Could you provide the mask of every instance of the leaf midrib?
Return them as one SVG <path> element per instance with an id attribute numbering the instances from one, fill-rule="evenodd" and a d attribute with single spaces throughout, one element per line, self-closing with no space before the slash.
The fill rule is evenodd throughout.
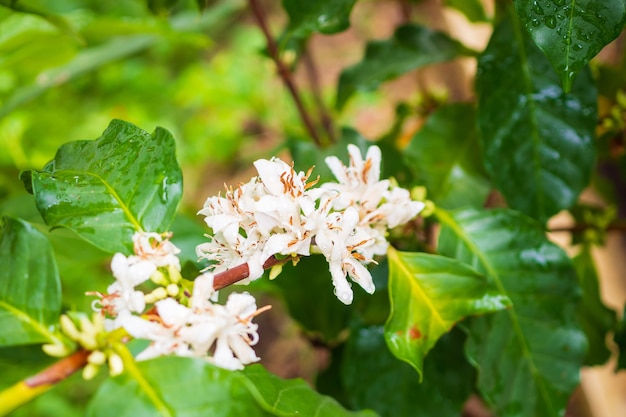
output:
<path id="1" fill-rule="evenodd" d="M 20 321 L 28 325 L 47 340 L 55 344 L 62 344 L 62 341 L 58 337 L 48 330 L 46 326 L 45 326 L 33 317 L 29 315 L 25 312 L 9 304 L 4 301 L 0 301 L 0 309 L 4 309 L 12 314 Z"/>
<path id="2" fill-rule="evenodd" d="M 518 50 L 521 63 L 520 68 L 522 73 L 524 92 L 527 99 L 531 132 L 533 160 L 532 161 L 534 181 L 537 187 L 543 191 L 536 190 L 533 197 L 536 202 L 537 213 L 543 216 L 545 212 L 545 202 L 544 198 L 543 185 L 541 181 L 541 167 L 539 151 L 540 141 L 536 112 L 537 114 L 536 102 L 533 98 L 533 86 L 532 77 L 529 70 L 528 58 L 526 53 L 525 42 L 520 24 L 518 19 L 514 17 L 512 20 L 516 39 L 518 44 Z"/>
<path id="3" fill-rule="evenodd" d="M 55 173 L 66 173 L 70 175 L 78 175 L 91 176 L 95 178 L 102 183 L 107 190 L 113 197 L 118 203 L 125 215 L 133 226 L 137 231 L 142 231 L 143 229 L 139 221 L 132 213 L 130 209 L 123 200 L 114 188 L 101 176 L 97 173 L 90 171 L 84 170 L 84 171 L 68 169 L 59 169 L 61 170 L 56 170 L 52 173 L 48 174 L 53 177 Z"/>
<path id="4" fill-rule="evenodd" d="M 426 306 L 434 313 L 434 316 L 441 325 L 442 328 L 447 329 L 446 323 L 430 300 L 427 296 L 425 292 L 421 287 L 418 280 L 412 279 L 411 282 L 411 288 L 416 288 L 422 297 L 421 297 L 425 302 Z M 397 264 L 399 267 L 406 276 L 413 278 L 415 274 L 409 270 L 401 259 L 396 250 L 390 247 L 388 253 L 390 258 L 395 259 L 396 262 L 390 264 L 391 268 L 392 267 Z M 391 273 L 389 277 L 393 276 Z M 391 292 L 391 285 L 390 290 Z"/>
<path id="5" fill-rule="evenodd" d="M 446 224 L 457 236 L 460 240 L 466 244 L 471 253 L 476 256 L 487 272 L 487 276 L 492 278 L 496 286 L 501 293 L 508 296 L 508 294 L 503 285 L 499 275 L 491 265 L 489 261 L 469 237 L 464 232 L 458 225 L 456 221 L 446 212 L 440 209 L 436 209 L 435 215 L 441 222 Z M 513 325 L 514 332 L 519 341 L 523 355 L 527 361 L 536 384 L 540 392 L 542 398 L 551 410 L 553 409 L 552 401 L 548 392 L 542 381 L 540 373 L 534 361 L 515 312 L 515 304 L 505 311 L 509 316 Z"/>

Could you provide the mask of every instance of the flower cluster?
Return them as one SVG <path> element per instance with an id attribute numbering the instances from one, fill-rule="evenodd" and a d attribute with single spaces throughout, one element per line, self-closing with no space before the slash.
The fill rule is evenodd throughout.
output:
<path id="1" fill-rule="evenodd" d="M 209 197 L 200 211 L 212 232 L 207 242 L 196 247 L 199 256 L 213 262 L 210 268 L 215 274 L 244 263 L 248 264 L 250 281 L 259 278 L 263 273 L 263 264 L 270 256 L 309 256 L 312 247 L 324 255 L 328 263 L 336 296 L 345 304 L 352 303 L 353 295 L 347 276 L 369 293 L 375 290 L 371 275 L 365 266 L 377 255 L 384 255 L 388 247 L 386 235 L 388 229 L 406 223 L 424 208 L 423 202 L 412 201 L 407 190 L 393 186 L 389 180 L 380 180 L 381 151 L 377 146 L 370 146 L 364 160 L 357 146 L 349 145 L 350 162 L 346 167 L 336 156 L 325 159 L 338 182 L 315 187 L 317 181 L 307 182 L 311 172 L 297 172 L 289 165 L 279 159 L 259 160 L 254 163 L 258 176 L 234 189 L 227 190 L 224 196 Z"/>
<path id="2" fill-rule="evenodd" d="M 118 252 L 113 258 L 111 268 L 116 281 L 108 287 L 106 294 L 93 293 L 99 297 L 92 306 L 106 318 L 104 325 L 109 333 L 121 328 L 130 336 L 151 341 L 150 345 L 136 357 L 141 360 L 164 355 L 169 355 L 202 357 L 219 366 L 231 370 L 242 369 L 243 365 L 259 360 L 251 346 L 258 341 L 257 326 L 251 320 L 264 309 L 257 309 L 255 299 L 247 293 L 232 293 L 225 305 L 214 304 L 213 273 L 202 274 L 193 281 L 184 280 L 180 275 L 179 249 L 170 242 L 168 234 L 146 233 L 137 233 L 133 236 L 134 254 L 128 257 Z M 150 280 L 157 287 L 146 294 L 136 287 Z"/>
<path id="3" fill-rule="evenodd" d="M 216 275 L 243 264 L 248 266 L 248 280 L 258 279 L 263 273 L 265 261 L 276 256 L 308 256 L 313 251 L 323 254 L 328 263 L 336 296 L 345 304 L 352 303 L 353 293 L 347 276 L 369 293 L 375 292 L 372 277 L 366 266 L 375 256 L 385 254 L 388 247 L 386 236 L 389 229 L 407 222 L 424 208 L 424 204 L 411 200 L 408 191 L 380 178 L 380 148 L 371 146 L 364 159 L 356 146 L 349 145 L 349 166 L 333 156 L 325 160 L 338 181 L 315 187 L 317 181 L 308 182 L 311 172 L 296 172 L 293 167 L 278 159 L 255 161 L 258 176 L 221 196 L 209 198 L 200 212 L 213 232 L 208 241 L 197 247 L 198 255 L 212 262 L 209 269 L 192 281 L 182 278 L 178 249 L 170 240 L 171 234 L 137 232 L 133 237 L 134 255 L 115 254 L 110 265 L 115 281 L 104 294 L 90 293 L 99 297 L 92 305 L 99 314 L 91 327 L 81 321 L 80 331 L 67 319 L 64 327 L 70 339 L 90 351 L 90 376 L 107 360 L 113 373 L 121 372 L 121 358 L 112 347 L 118 334 L 149 340 L 151 344 L 136 357 L 140 360 L 166 355 L 202 357 L 223 368 L 235 370 L 259 360 L 252 347 L 258 340 L 257 326 L 251 320 L 267 308 L 257 309 L 255 300 L 249 293 L 232 293 L 224 305 L 217 304 L 214 280 Z M 46 348 L 54 352 L 65 350 L 63 346 L 51 345 Z"/>

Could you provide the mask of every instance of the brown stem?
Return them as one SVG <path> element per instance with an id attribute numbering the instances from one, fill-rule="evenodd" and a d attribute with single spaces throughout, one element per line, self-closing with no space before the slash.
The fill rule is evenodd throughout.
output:
<path id="1" fill-rule="evenodd" d="M 33 388 L 45 385 L 51 385 L 63 380 L 84 367 L 87 363 L 87 358 L 91 352 L 81 349 L 69 356 L 62 359 L 35 375 L 26 379 L 24 382 L 28 387 Z"/>
<path id="2" fill-rule="evenodd" d="M 280 58 L 277 45 L 272 36 L 267 25 L 263 11 L 258 0 L 249 0 L 249 3 L 255 17 L 266 39 L 268 52 L 270 56 L 277 66 L 278 72 L 281 78 L 288 89 L 293 99 L 299 113 L 301 119 L 313 141 L 319 146 L 321 146 L 321 142 L 311 118 L 304 106 L 299 92 L 291 76 L 291 72 L 287 66 Z"/>
<path id="3" fill-rule="evenodd" d="M 248 277 L 249 275 L 249 267 L 246 263 L 227 270 L 214 276 L 213 286 L 216 291 L 231 285 Z M 287 260 L 279 260 L 273 256 L 266 260 L 263 266 L 264 269 L 268 269 L 275 265 L 276 265 Z"/>
<path id="4" fill-rule="evenodd" d="M 317 105 L 320 116 L 321 123 L 325 130 L 331 143 L 336 142 L 336 138 L 332 119 L 322 99 L 322 92 L 320 80 L 316 65 L 312 55 L 308 48 L 304 49 L 303 60 L 308 78 L 316 105 Z"/>

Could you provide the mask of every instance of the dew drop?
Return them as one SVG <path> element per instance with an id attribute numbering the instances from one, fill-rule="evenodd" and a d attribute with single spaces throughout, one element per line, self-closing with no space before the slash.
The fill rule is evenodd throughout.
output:
<path id="1" fill-rule="evenodd" d="M 556 18 L 553 16 L 547 16 L 545 19 L 545 24 L 550 28 L 555 28 L 556 26 Z"/>
<path id="2" fill-rule="evenodd" d="M 535 18 L 531 19 L 531 25 L 535 27 L 539 27 L 541 23 L 539 19 Z"/>
<path id="3" fill-rule="evenodd" d="M 159 195 L 162 203 L 167 203 L 168 199 L 167 191 L 168 187 L 167 180 L 169 179 L 166 177 L 164 177 L 161 183 L 161 191 Z"/>
<path id="4" fill-rule="evenodd" d="M 583 49 L 583 45 L 579 43 L 575 44 L 574 44 L 572 48 L 575 51 L 581 51 Z"/>

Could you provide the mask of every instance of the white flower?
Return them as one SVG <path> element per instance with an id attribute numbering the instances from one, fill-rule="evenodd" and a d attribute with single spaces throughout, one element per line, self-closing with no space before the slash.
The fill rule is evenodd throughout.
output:
<path id="1" fill-rule="evenodd" d="M 338 197 L 332 206 L 337 210 L 342 210 L 351 206 L 358 206 L 362 212 L 362 216 L 376 208 L 382 199 L 385 191 L 390 187 L 389 179 L 380 181 L 381 150 L 376 146 L 371 146 L 368 150 L 364 161 L 358 147 L 351 144 L 347 146 L 351 162 L 347 168 L 337 157 L 332 156 L 324 159 L 339 183 L 326 183 L 321 187 L 337 191 Z"/>
<path id="2" fill-rule="evenodd" d="M 359 261 L 372 262 L 357 251 L 374 243 L 375 237 L 370 234 L 371 229 L 358 226 L 359 216 L 357 209 L 349 206 L 344 212 L 331 214 L 325 228 L 319 230 L 316 236 L 316 244 L 328 261 L 336 296 L 345 304 L 351 304 L 353 295 L 350 285 L 346 279 L 346 275 L 356 282 L 367 292 L 371 294 L 375 289 L 371 275 L 368 270 Z"/>
<path id="3" fill-rule="evenodd" d="M 141 260 L 153 263 L 157 267 L 162 267 L 173 266 L 180 271 L 180 262 L 177 255 L 180 251 L 176 246 L 169 241 L 171 233 L 160 234 L 151 232 L 136 232 L 133 236 L 133 243 L 135 256 Z"/>
<path id="4" fill-rule="evenodd" d="M 317 182 L 307 183 L 311 172 L 296 172 L 292 166 L 278 159 L 259 160 L 254 163 L 259 175 L 234 190 L 227 190 L 225 196 L 209 198 L 200 212 L 213 232 L 209 242 L 197 246 L 198 256 L 214 262 L 209 268 L 216 274 L 245 263 L 249 266 L 249 281 L 262 277 L 264 263 L 274 255 L 309 256 L 311 245 L 316 245 L 327 259 L 337 297 L 346 304 L 351 303 L 353 295 L 348 276 L 371 294 L 375 290 L 372 278 L 365 265 L 372 262 L 374 256 L 386 254 L 388 246 L 386 235 L 388 229 L 407 222 L 423 209 L 424 203 L 411 201 L 408 191 L 392 185 L 390 180 L 380 180 L 381 150 L 376 146 L 371 146 L 363 159 L 358 147 L 349 144 L 350 164 L 346 167 L 337 157 L 327 157 L 326 162 L 339 182 L 325 184 L 317 188 L 311 188 Z"/>
<path id="5" fill-rule="evenodd" d="M 213 293 L 213 274 L 204 274 L 194 280 L 194 288 L 190 300 L 190 307 L 184 306 L 173 298 L 166 298 L 155 303 L 157 315 L 150 315 L 144 318 L 127 313 L 119 315 L 115 323 L 122 327 L 133 337 L 148 340 L 152 343 L 137 356 L 138 361 L 166 355 L 189 356 L 202 357 L 218 366 L 232 370 L 243 369 L 243 365 L 251 363 L 259 360 L 251 346 L 258 341 L 257 325 L 252 322 L 253 317 L 265 310 L 257 310 L 255 298 L 246 293 L 232 293 L 225 305 L 213 304 L 210 300 Z M 213 357 L 209 356 L 214 347 Z"/>

